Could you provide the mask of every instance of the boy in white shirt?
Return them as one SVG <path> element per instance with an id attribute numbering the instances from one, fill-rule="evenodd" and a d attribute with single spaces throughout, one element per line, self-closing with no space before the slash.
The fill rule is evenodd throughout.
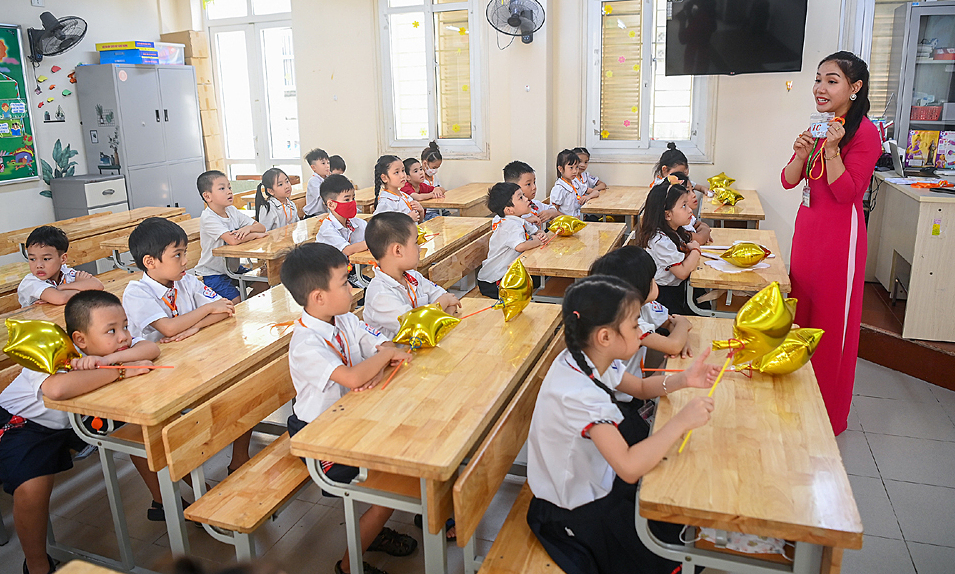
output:
<path id="1" fill-rule="evenodd" d="M 504 166 L 503 173 L 504 181 L 518 184 L 529 201 L 531 212 L 521 216 L 539 228 L 546 228 L 543 224 L 561 215 L 558 210 L 536 199 L 536 175 L 532 167 L 522 161 L 514 161 Z"/>
<path id="2" fill-rule="evenodd" d="M 243 213 L 233 206 L 233 195 L 228 178 L 221 171 L 213 170 L 202 173 L 197 180 L 198 190 L 206 206 L 200 217 L 200 233 L 201 255 L 195 270 L 202 278 L 204 283 L 221 296 L 238 304 L 241 298 L 235 283 L 226 273 L 227 265 L 226 258 L 213 256 L 213 250 L 224 245 L 236 245 L 259 238 L 265 237 L 267 233 L 264 226 Z M 259 292 L 268 286 L 264 283 L 257 283 L 251 294 Z M 242 273 L 248 271 L 240 267 L 236 271 Z"/>
<path id="3" fill-rule="evenodd" d="M 325 179 L 331 174 L 330 167 L 330 159 L 327 153 L 323 149 L 315 148 L 306 154 L 304 158 L 313 172 L 307 183 L 306 194 L 306 203 L 303 209 L 306 218 L 313 217 L 327 212 L 327 208 L 320 195 L 320 188 Z"/>
<path id="4" fill-rule="evenodd" d="M 40 301 L 60 305 L 66 304 L 71 297 L 84 290 L 103 290 L 103 285 L 97 278 L 86 272 L 73 269 L 66 264 L 69 239 L 61 229 L 51 226 L 41 226 L 33 230 L 28 237 L 25 245 L 31 272 L 25 276 L 18 286 L 18 300 L 22 308 Z"/>
<path id="5" fill-rule="evenodd" d="M 288 421 L 289 435 L 293 436 L 329 408 L 349 390 L 360 392 L 372 388 L 382 380 L 385 369 L 404 360 L 411 360 L 411 355 L 400 350 L 378 332 L 373 330 L 351 313 L 351 287 L 348 281 L 348 259 L 342 252 L 329 245 L 320 243 L 306 243 L 293 248 L 285 259 L 281 271 L 281 280 L 296 302 L 304 307 L 289 344 L 289 366 L 297 397 Z M 363 552 L 381 550 L 395 556 L 408 556 L 417 547 L 417 540 L 384 527 L 394 509 L 373 505 L 360 519 L 359 526 Z M 322 461 L 321 466 L 325 475 L 334 482 L 350 483 L 358 474 L 359 468 Z M 348 552 L 335 566 L 336 574 L 350 573 Z M 382 572 L 365 563 L 363 571 L 373 573 Z"/>
<path id="6" fill-rule="evenodd" d="M 330 174 L 333 175 L 337 174 L 339 175 L 343 175 L 346 169 L 346 164 L 343 158 L 339 155 L 332 155 L 329 159 L 329 166 Z"/>
<path id="7" fill-rule="evenodd" d="M 446 313 L 457 314 L 462 303 L 456 297 L 426 278 L 416 270 L 419 260 L 420 247 L 417 242 L 417 227 L 409 215 L 396 212 L 386 212 L 374 216 L 370 221 L 366 233 L 366 242 L 373 257 L 377 260 L 379 268 L 366 290 L 363 319 L 370 327 L 380 330 L 382 334 L 392 340 L 399 330 L 399 316 L 417 307 L 434 303 L 440 304 Z"/>
<path id="8" fill-rule="evenodd" d="M 365 238 L 366 222 L 357 217 L 357 207 L 354 185 L 344 175 L 330 175 L 321 185 L 321 197 L 329 211 L 329 215 L 322 223 L 317 233 L 316 242 L 328 244 L 342 251 L 346 256 L 366 250 Z"/>
<path id="9" fill-rule="evenodd" d="M 77 293 L 64 307 L 66 331 L 83 357 L 72 359 L 70 371 L 51 375 L 25 368 L 0 395 L 0 479 L 6 492 L 13 495 L 15 525 L 20 545 L 25 557 L 23 572 L 32 574 L 54 572 L 54 562 L 46 553 L 50 500 L 56 474 L 72 468 L 70 450 L 82 450 L 86 445 L 72 430 L 68 412 L 46 408 L 43 399 L 66 400 L 89 392 L 124 378 L 147 374 L 149 370 L 137 367 L 150 366 L 161 352 L 155 343 L 132 338 L 126 328 L 126 317 L 119 299 L 111 293 L 96 290 Z M 153 496 L 153 507 L 146 513 L 149 519 L 163 520 L 162 502 L 157 475 L 149 470 L 144 458 L 130 457 Z M 125 369 L 96 369 L 100 365 L 122 365 Z"/>
<path id="10" fill-rule="evenodd" d="M 477 275 L 479 289 L 482 295 L 495 299 L 499 298 L 498 284 L 512 263 L 523 252 L 546 244 L 550 236 L 546 233 L 534 230 L 531 223 L 521 217 L 531 212 L 529 201 L 520 187 L 515 183 L 503 182 L 496 184 L 488 191 L 487 208 L 501 218 L 496 225 L 492 223 L 492 233 L 489 244 L 488 256 Z M 539 278 L 533 277 L 534 287 L 539 287 Z"/>

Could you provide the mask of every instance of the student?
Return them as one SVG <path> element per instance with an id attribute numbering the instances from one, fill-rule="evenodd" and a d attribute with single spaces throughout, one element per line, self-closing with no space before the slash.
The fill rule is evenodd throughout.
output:
<path id="1" fill-rule="evenodd" d="M 66 264 L 69 241 L 65 233 L 61 229 L 51 226 L 41 226 L 33 230 L 29 235 L 25 245 L 30 271 L 21 281 L 17 290 L 19 303 L 23 308 L 40 301 L 63 306 L 76 294 L 85 290 L 103 290 L 103 285 L 97 278 L 86 272 L 73 269 Z"/>
<path id="2" fill-rule="evenodd" d="M 264 226 L 267 232 L 277 228 L 286 226 L 299 221 L 298 210 L 290 198 L 292 191 L 292 186 L 288 177 L 284 171 L 278 168 L 270 168 L 262 176 L 261 182 L 257 186 L 255 201 L 256 220 Z"/>
<path id="3" fill-rule="evenodd" d="M 51 375 L 25 368 L 0 395 L 0 479 L 6 492 L 13 495 L 16 532 L 25 557 L 23 573 L 46 574 L 55 570 L 53 559 L 46 554 L 50 499 L 56 474 L 72 468 L 70 450 L 82 450 L 86 445 L 72 430 L 67 412 L 46 408 L 43 399 L 66 400 L 94 390 L 120 379 L 146 374 L 149 370 L 137 367 L 150 366 L 161 352 L 155 343 L 132 338 L 126 327 L 126 317 L 120 300 L 110 292 L 91 290 L 75 294 L 64 307 L 66 331 L 83 356 L 72 360 L 72 370 Z M 147 519 L 160 521 L 164 519 L 157 475 L 149 470 L 145 458 L 131 457 L 132 462 L 143 478 L 153 498 L 152 508 L 147 511 Z M 96 369 L 100 365 L 122 365 L 124 369 Z"/>
<path id="4" fill-rule="evenodd" d="M 653 169 L 654 180 L 650 187 L 660 184 L 666 176 L 674 172 L 682 172 L 688 176 L 689 172 L 689 163 L 687 158 L 683 152 L 678 150 L 674 142 L 667 143 L 667 151 L 663 152 L 660 159 L 655 165 Z M 711 196 L 712 192 L 707 187 L 689 182 L 691 186 L 689 189 Z"/>
<path id="5" fill-rule="evenodd" d="M 334 155 L 329 158 L 329 168 L 330 174 L 335 175 L 343 175 L 346 169 L 346 165 L 344 159 L 339 155 Z"/>
<path id="6" fill-rule="evenodd" d="M 658 300 L 672 312 L 683 315 L 692 315 L 686 300 L 689 276 L 699 262 L 702 253 L 698 242 L 692 240 L 688 231 L 682 227 L 690 222 L 692 213 L 689 207 L 689 192 L 683 185 L 666 180 L 650 189 L 644 208 L 640 214 L 640 226 L 637 237 L 638 245 L 649 252 L 657 266 L 655 279 L 660 291 Z"/>
<path id="7" fill-rule="evenodd" d="M 382 155 L 376 163 L 374 176 L 375 182 L 375 214 L 384 212 L 395 211 L 408 214 L 418 223 L 424 220 L 425 210 L 419 203 L 407 194 L 401 191 L 407 180 L 404 164 L 397 156 L 389 155 Z"/>
<path id="8" fill-rule="evenodd" d="M 699 213 L 699 196 L 696 192 L 691 190 L 689 194 L 689 206 L 691 210 L 691 222 L 684 227 L 690 234 L 692 239 L 702 245 L 711 242 L 711 228 L 695 215 Z M 674 178 L 688 189 L 693 185 L 685 172 L 679 171 L 672 171 L 666 178 Z"/>
<path id="9" fill-rule="evenodd" d="M 307 183 L 306 194 L 306 203 L 304 208 L 305 218 L 316 216 L 327 212 L 326 206 L 322 202 L 320 195 L 320 187 L 322 183 L 330 174 L 330 162 L 328 154 L 323 150 L 319 148 L 315 148 L 307 153 L 304 158 L 313 172 Z"/>
<path id="10" fill-rule="evenodd" d="M 233 195 L 228 178 L 220 171 L 213 170 L 202 173 L 197 179 L 197 187 L 206 207 L 200 215 L 200 233 L 201 255 L 195 270 L 202 278 L 204 283 L 221 296 L 236 303 L 240 302 L 240 295 L 235 283 L 226 273 L 226 258 L 213 256 L 213 250 L 223 245 L 235 245 L 266 236 L 265 227 L 241 212 L 233 206 Z M 256 285 L 253 289 L 253 294 L 268 288 Z M 246 268 L 238 267 L 237 272 L 242 273 L 247 272 Z"/>
<path id="11" fill-rule="evenodd" d="M 424 181 L 433 187 L 442 187 L 437 177 L 437 171 L 441 166 L 443 162 L 443 158 L 438 146 L 434 140 L 421 152 L 421 162 L 424 173 Z"/>
<path id="12" fill-rule="evenodd" d="M 557 161 L 557 168 L 559 177 L 551 191 L 550 196 L 551 204 L 557 208 L 561 214 L 581 218 L 581 207 L 588 201 L 599 196 L 600 192 L 595 190 L 588 190 L 576 180 L 579 161 L 577 154 L 573 150 L 565 149 L 558 154 Z"/>
<path id="13" fill-rule="evenodd" d="M 704 364 L 707 351 L 684 373 L 638 379 L 625 371 L 622 362 L 635 354 L 640 345 L 638 319 L 642 301 L 639 294 L 618 278 L 597 275 L 582 279 L 567 289 L 562 304 L 566 349 L 557 356 L 544 379 L 534 408 L 528 438 L 528 484 L 534 494 L 527 513 L 528 524 L 558 567 L 569 574 L 597 572 L 608 574 L 640 572 L 666 574 L 678 571 L 678 564 L 659 557 L 642 544 L 634 527 L 636 481 L 656 466 L 684 433 L 707 423 L 714 406 L 713 398 L 697 397 L 652 435 L 642 440 L 631 435 L 613 392 L 618 390 L 641 400 L 664 396 L 687 387 L 708 388 L 715 380 L 718 368 Z M 651 530 L 666 542 L 677 543 L 681 526 L 651 522 Z"/>
<path id="14" fill-rule="evenodd" d="M 388 339 L 393 339 L 399 329 L 399 316 L 417 307 L 438 302 L 447 313 L 457 314 L 462 303 L 456 297 L 432 282 L 417 271 L 420 248 L 417 242 L 417 227 L 409 216 L 394 212 L 386 212 L 374 216 L 368 224 L 366 239 L 369 250 L 378 263 L 378 271 L 366 289 L 363 319 L 371 328 L 380 330 Z"/>
<path id="15" fill-rule="evenodd" d="M 342 251 L 346 256 L 363 251 L 367 249 L 365 241 L 366 222 L 357 217 L 357 206 L 354 186 L 345 176 L 336 174 L 328 177 L 321 185 L 321 192 L 322 200 L 329 210 L 329 216 L 324 220 L 319 228 L 316 238 L 316 242 L 328 244 Z"/>
<path id="16" fill-rule="evenodd" d="M 371 389 L 381 381 L 386 368 L 403 360 L 411 360 L 411 355 L 399 350 L 385 337 L 370 328 L 349 311 L 351 304 L 351 287 L 348 281 L 348 261 L 342 252 L 329 245 L 318 243 L 305 243 L 292 249 L 286 258 L 281 270 L 282 283 L 304 311 L 298 320 L 289 345 L 289 365 L 296 396 L 288 423 L 289 435 L 293 436 L 329 408 L 349 390 L 359 392 Z M 374 505 L 359 520 L 362 551 L 383 551 L 394 556 L 407 556 L 415 550 L 418 541 L 383 526 L 394 512 L 391 508 Z M 347 483 L 358 475 L 359 468 L 323 461 L 321 465 L 324 473 L 333 481 Z M 335 574 L 351 572 L 347 551 L 342 560 L 335 565 Z M 378 574 L 383 572 L 364 563 L 364 572 Z"/>
<path id="17" fill-rule="evenodd" d="M 590 174 L 587 170 L 591 156 L 587 148 L 582 147 L 578 147 L 573 150 L 577 155 L 579 160 L 578 169 L 578 175 L 576 179 L 583 188 L 589 190 L 593 189 L 599 191 L 605 190 L 608 186 L 597 177 Z"/>
<path id="18" fill-rule="evenodd" d="M 515 183 L 520 186 L 525 196 L 529 201 L 531 212 L 522 217 L 537 226 L 543 228 L 543 224 L 560 215 L 558 210 L 535 199 L 537 190 L 536 181 L 536 175 L 532 167 L 522 161 L 513 161 L 504 167 L 503 172 L 504 182 Z"/>
<path id="19" fill-rule="evenodd" d="M 521 217 L 530 212 L 530 202 L 516 183 L 503 182 L 493 185 L 488 193 L 487 205 L 489 210 L 501 219 L 492 224 L 492 233 L 489 244 L 488 256 L 483 262 L 477 276 L 479 289 L 482 295 L 495 299 L 499 297 L 498 284 L 511 264 L 524 252 L 548 243 L 550 237 L 543 232 L 532 232 L 536 227 Z M 533 278 L 535 288 L 539 286 L 539 278 Z"/>
<path id="20" fill-rule="evenodd" d="M 445 190 L 440 187 L 433 187 L 424 180 L 424 171 L 420 161 L 415 158 L 409 158 L 403 161 L 407 180 L 401 190 L 417 201 L 421 201 L 431 199 L 445 197 Z M 442 211 L 437 209 L 426 209 L 425 216 L 425 220 L 429 220 L 442 215 L 450 215 L 450 210 L 443 210 L 447 213 L 442 213 Z"/>

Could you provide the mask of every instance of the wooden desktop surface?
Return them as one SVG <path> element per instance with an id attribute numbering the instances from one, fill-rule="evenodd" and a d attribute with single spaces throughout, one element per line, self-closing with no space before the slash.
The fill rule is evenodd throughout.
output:
<path id="1" fill-rule="evenodd" d="M 4 293 L 16 291 L 20 283 L 25 276 L 30 273 L 29 263 L 25 261 L 17 261 L 0 267 L 0 293 Z"/>
<path id="2" fill-rule="evenodd" d="M 701 257 L 698 266 L 690 275 L 690 285 L 695 288 L 726 289 L 741 291 L 757 291 L 775 281 L 779 282 L 783 293 L 789 293 L 792 288 L 788 273 L 774 231 L 768 230 L 721 228 L 715 228 L 711 230 L 712 245 L 723 246 L 730 246 L 736 241 L 751 241 L 767 247 L 776 256 L 763 260 L 771 266 L 767 269 L 749 270 L 738 273 L 726 273 L 704 264 L 708 257 Z M 719 255 L 720 251 L 708 251 L 708 253 Z M 708 249 L 704 244 L 703 249 Z"/>
<path id="3" fill-rule="evenodd" d="M 710 423 L 695 430 L 682 454 L 677 454 L 679 440 L 659 465 L 643 477 L 639 498 L 639 512 L 645 518 L 781 538 L 840 548 L 861 549 L 863 526 L 811 364 L 790 375 L 772 376 L 754 373 L 752 380 L 741 373 L 726 373 L 714 394 L 716 406 Z M 689 340 L 696 356 L 715 339 L 723 340 L 732 336 L 732 319 L 688 317 L 693 326 Z M 658 430 L 693 397 L 706 395 L 706 389 L 686 389 L 660 399 L 654 426 Z M 687 368 L 693 359 L 671 359 L 668 368 Z M 728 352 L 714 352 L 707 362 L 722 365 Z"/>
<path id="4" fill-rule="evenodd" d="M 626 226 L 622 223 L 588 222 L 586 226 L 571 237 L 554 236 L 547 245 L 526 251 L 521 256 L 522 262 L 530 275 L 575 278 L 586 277 L 593 262 L 621 243 Z"/>
<path id="5" fill-rule="evenodd" d="M 194 242 L 199 241 L 200 235 L 200 225 L 201 219 L 197 217 L 181 220 L 176 222 L 186 233 L 188 242 Z M 128 234 L 105 240 L 98 243 L 104 248 L 124 252 L 128 251 Z"/>
<path id="6" fill-rule="evenodd" d="M 360 393 L 348 393 L 292 439 L 291 450 L 297 456 L 333 461 L 388 472 L 442 481 L 450 479 L 465 456 L 473 449 L 517 385 L 533 366 L 534 360 L 550 341 L 560 321 L 560 306 L 531 302 L 519 316 L 505 323 L 501 311 L 493 308 L 463 320 L 435 348 L 418 350 L 384 390 L 379 387 Z M 466 297 L 462 302 L 464 315 L 485 308 L 490 300 Z"/>
<path id="7" fill-rule="evenodd" d="M 700 198 L 699 218 L 703 219 L 726 220 L 758 221 L 765 220 L 765 213 L 756 190 L 736 190 L 745 198 L 737 202 L 735 206 L 714 204 L 711 198 L 704 196 Z"/>
<path id="8" fill-rule="evenodd" d="M 368 187 L 356 190 L 356 200 L 358 207 L 358 211 L 364 213 L 371 213 L 374 208 L 374 186 Z"/>
<path id="9" fill-rule="evenodd" d="M 67 224 L 61 227 L 71 242 L 95 235 L 99 235 L 127 227 L 135 226 L 144 219 L 151 217 L 159 217 L 168 218 L 185 213 L 184 208 L 154 207 L 144 207 L 128 211 L 113 213 L 99 217 Z M 26 229 L 8 237 L 9 241 L 21 244 L 25 242 L 32 229 Z M 55 221 L 49 225 L 56 225 Z"/>
<path id="10" fill-rule="evenodd" d="M 637 216 L 645 203 L 650 188 L 639 186 L 611 186 L 604 190 L 600 191 L 600 195 L 595 199 L 588 201 L 581 209 L 582 213 L 589 214 L 633 216 Z"/>
<path id="11" fill-rule="evenodd" d="M 487 218 L 461 217 L 447 217 L 439 216 L 419 225 L 428 234 L 436 234 L 425 243 L 421 245 L 422 250 L 418 270 L 425 269 L 438 260 L 442 259 L 490 230 L 491 220 Z M 376 262 L 369 250 L 351 254 L 349 259 L 353 264 L 372 265 Z"/>
<path id="12" fill-rule="evenodd" d="M 486 201 L 489 188 L 495 184 L 492 183 L 472 183 L 448 190 L 446 190 L 445 198 L 438 198 L 421 201 L 422 206 L 431 209 L 456 209 L 462 211 L 461 215 L 470 215 L 462 212 L 468 210 L 475 210 L 483 206 L 484 213 L 489 213 L 486 208 Z"/>

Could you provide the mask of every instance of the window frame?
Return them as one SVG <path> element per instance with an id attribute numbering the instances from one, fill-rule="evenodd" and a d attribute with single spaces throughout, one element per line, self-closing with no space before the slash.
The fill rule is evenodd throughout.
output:
<path id="1" fill-rule="evenodd" d="M 475 10 L 476 0 L 447 3 L 436 3 L 432 0 L 423 0 L 421 4 L 412 6 L 390 7 L 388 0 L 378 0 L 378 39 L 380 59 L 381 96 L 380 100 L 384 128 L 380 133 L 380 144 L 384 150 L 401 156 L 416 155 L 433 140 L 437 141 L 445 158 L 464 159 L 489 159 L 489 151 L 487 143 L 485 118 L 489 117 L 486 97 L 487 75 L 483 47 L 487 45 L 485 26 L 481 25 Z M 425 28 L 425 51 L 432 56 L 431 64 L 427 65 L 429 130 L 435 137 L 408 139 L 400 139 L 396 136 L 393 82 L 390 48 L 389 16 L 393 14 L 409 13 L 424 12 L 423 24 Z M 471 138 L 437 138 L 439 121 L 435 48 L 434 13 L 467 10 L 468 18 L 470 80 L 469 89 L 471 108 Z"/>
<path id="2" fill-rule="evenodd" d="M 641 37 L 645 48 L 642 55 L 641 69 L 646 72 L 641 74 L 640 128 L 641 138 L 637 140 L 601 140 L 599 136 L 600 126 L 600 96 L 602 45 L 601 11 L 603 2 L 621 0 L 586 0 L 587 48 L 585 61 L 585 117 L 583 125 L 583 139 L 594 161 L 609 163 L 624 163 L 628 162 L 647 163 L 656 162 L 666 148 L 668 141 L 674 141 L 691 163 L 712 163 L 715 147 L 714 143 L 718 76 L 693 76 L 691 136 L 690 140 L 655 140 L 650 138 L 650 115 L 652 111 L 652 80 L 657 65 L 653 53 L 653 44 L 655 9 L 654 0 L 643 0 L 643 12 L 641 16 Z"/>

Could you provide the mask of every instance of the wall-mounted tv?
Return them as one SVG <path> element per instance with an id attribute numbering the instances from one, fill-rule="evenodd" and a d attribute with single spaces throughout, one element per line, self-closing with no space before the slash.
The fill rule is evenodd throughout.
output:
<path id="1" fill-rule="evenodd" d="M 666 49 L 665 75 L 670 76 L 788 72 L 801 70 L 808 0 L 670 0 L 667 4 Z"/>

